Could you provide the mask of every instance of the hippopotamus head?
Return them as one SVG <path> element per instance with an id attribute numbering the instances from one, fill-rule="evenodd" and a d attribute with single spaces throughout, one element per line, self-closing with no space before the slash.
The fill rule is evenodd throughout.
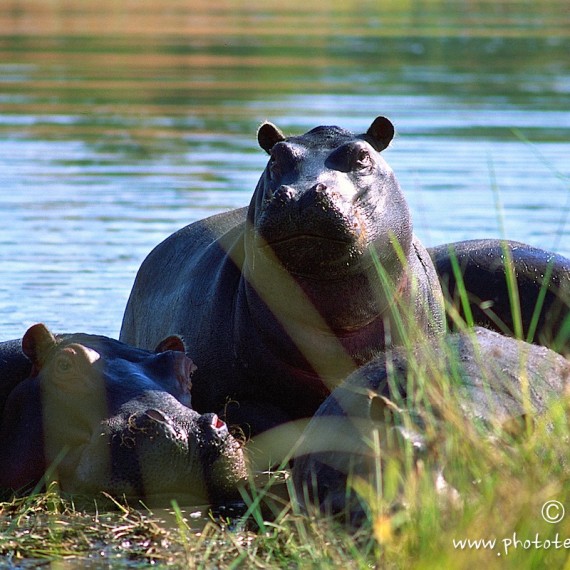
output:
<path id="1" fill-rule="evenodd" d="M 291 274 L 298 277 L 322 280 L 339 279 L 352 272 L 362 272 L 363 266 L 372 264 L 369 248 L 374 247 L 386 272 L 391 275 L 400 255 L 407 256 L 412 240 L 412 226 L 408 207 L 393 172 L 379 153 L 388 146 L 394 135 L 394 127 L 386 117 L 377 117 L 365 133 L 356 135 L 337 126 L 319 126 L 301 136 L 285 137 L 277 127 L 270 123 L 263 124 L 258 133 L 258 143 L 271 157 L 260 179 L 248 212 L 248 220 L 252 235 L 254 257 L 276 259 Z"/>
<path id="2" fill-rule="evenodd" d="M 293 481 L 299 501 L 305 506 L 348 515 L 353 523 L 359 523 L 373 505 L 374 497 L 367 496 L 367 489 L 375 490 L 386 481 L 385 466 L 398 467 L 398 481 L 413 481 L 416 466 L 433 482 L 435 492 L 443 499 L 455 503 L 476 476 L 468 471 L 474 457 L 479 457 L 487 442 L 495 451 L 501 448 L 507 452 L 513 441 L 527 436 L 534 419 L 545 413 L 550 405 L 566 398 L 570 376 L 570 361 L 549 349 L 504 336 L 483 328 L 476 327 L 472 330 L 447 335 L 441 339 L 384 353 L 350 375 L 342 385 L 335 389 L 316 412 L 302 436 L 293 468 Z M 403 488 L 394 488 L 386 494 L 397 503 L 403 494 Z M 457 484 L 458 469 L 449 466 L 461 464 L 460 488 Z M 552 436 L 553 449 L 560 447 L 558 437 Z"/>
<path id="3" fill-rule="evenodd" d="M 374 500 L 369 491 L 377 490 L 382 483 L 387 463 L 402 474 L 411 466 L 425 461 L 430 464 L 431 441 L 428 428 L 421 413 L 398 405 L 388 398 L 367 388 L 342 386 L 331 394 L 319 409 L 302 435 L 297 446 L 292 475 L 296 501 L 307 510 L 317 509 L 329 515 L 342 515 L 355 527 L 364 521 Z M 437 465 L 433 471 L 435 478 L 443 482 L 441 469 Z"/>
<path id="4" fill-rule="evenodd" d="M 0 429 L 0 487 L 16 488 L 37 483 L 48 468 L 59 482 L 64 491 L 89 495 L 104 491 L 114 496 L 140 497 L 176 497 L 199 502 L 219 502 L 239 496 L 236 485 L 247 476 L 242 446 L 229 434 L 226 424 L 214 414 L 199 414 L 190 408 L 190 379 L 195 367 L 184 351 L 184 345 L 179 337 L 169 337 L 159 344 L 156 352 L 140 350 L 106 337 L 78 334 L 55 337 L 44 325 L 35 325 L 28 330 L 22 340 L 22 350 L 32 362 L 31 375 L 13 389 L 6 403 Z"/>

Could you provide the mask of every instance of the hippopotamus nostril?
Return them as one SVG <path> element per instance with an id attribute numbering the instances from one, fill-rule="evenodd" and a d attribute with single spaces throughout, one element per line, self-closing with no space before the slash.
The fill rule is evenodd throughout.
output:
<path id="1" fill-rule="evenodd" d="M 312 217 L 318 209 L 319 213 L 316 220 L 329 217 L 336 218 L 338 210 L 338 204 L 334 203 L 334 197 L 325 183 L 317 183 L 311 186 L 306 186 L 306 190 L 300 193 L 298 200 L 300 212 L 307 211 L 311 212 Z M 340 219 L 338 225 L 341 226 Z"/>
<path id="2" fill-rule="evenodd" d="M 214 414 L 212 419 L 212 423 L 211 424 L 214 429 L 219 429 L 224 428 L 226 424 L 215 414 Z"/>
<path id="3" fill-rule="evenodd" d="M 161 423 L 165 423 L 167 421 L 165 416 L 159 411 L 155 409 L 147 409 L 145 412 L 145 416 L 151 420 Z"/>
<path id="4" fill-rule="evenodd" d="M 280 185 L 276 190 L 273 195 L 273 199 L 278 201 L 287 202 L 291 201 L 295 196 L 296 193 L 292 187 L 287 185 Z"/>
<path id="5" fill-rule="evenodd" d="M 201 416 L 199 422 L 204 432 L 215 436 L 224 437 L 229 434 L 229 432 L 226 423 L 220 419 L 218 415 L 214 413 L 206 413 Z"/>
<path id="6" fill-rule="evenodd" d="M 187 435 L 181 424 L 165 413 L 156 408 L 148 408 L 143 412 L 136 412 L 130 417 L 128 423 L 131 437 L 137 438 L 137 445 L 141 445 L 144 440 L 152 440 L 157 438 L 160 440 L 177 440 L 182 441 Z"/>

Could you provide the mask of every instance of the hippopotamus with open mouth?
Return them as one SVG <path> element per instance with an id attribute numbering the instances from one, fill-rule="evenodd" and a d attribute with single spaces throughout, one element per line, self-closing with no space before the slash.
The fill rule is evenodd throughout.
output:
<path id="1" fill-rule="evenodd" d="M 214 413 L 200 414 L 190 408 L 191 377 L 196 367 L 186 355 L 182 339 L 172 335 L 160 342 L 154 352 L 134 348 L 107 337 L 83 334 L 53 335 L 44 325 L 38 324 L 28 329 L 21 342 L 11 341 L 0 344 L 0 375 L 2 382 L 0 436 L 0 488 L 19 490 L 32 487 L 50 478 L 58 480 L 64 492 L 91 495 L 104 491 L 114 496 L 143 498 L 147 500 L 176 498 L 196 503 L 219 503 L 239 497 L 238 486 L 247 476 L 245 459 L 241 445 L 229 433 L 226 424 Z"/>
<path id="2" fill-rule="evenodd" d="M 365 133 L 355 134 L 335 126 L 320 126 L 300 136 L 286 137 L 271 122 L 259 128 L 258 143 L 271 156 L 248 207 L 224 213 L 193 223 L 170 236 L 150 253 L 139 271 L 125 311 L 120 339 L 147 350 L 172 331 L 191 341 L 198 369 L 193 379 L 193 404 L 198 411 L 216 410 L 254 434 L 289 420 L 311 416 L 328 394 L 347 375 L 389 346 L 422 336 L 435 336 L 444 332 L 443 295 L 430 257 L 413 233 L 409 209 L 395 175 L 381 155 L 394 136 L 393 124 L 384 117 L 377 117 Z"/>

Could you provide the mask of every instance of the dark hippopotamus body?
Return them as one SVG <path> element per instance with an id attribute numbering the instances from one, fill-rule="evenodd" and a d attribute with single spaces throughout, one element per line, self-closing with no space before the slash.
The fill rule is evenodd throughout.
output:
<path id="1" fill-rule="evenodd" d="M 550 349 L 514 339 L 480 327 L 468 331 L 446 335 L 440 342 L 419 344 L 411 352 L 399 348 L 375 359 L 350 376 L 320 407 L 303 434 L 293 466 L 293 478 L 299 501 L 306 506 L 349 515 L 353 521 L 361 519 L 366 508 L 349 482 L 360 478 L 378 489 L 380 468 L 403 448 L 395 442 L 405 440 L 429 463 L 439 462 L 438 474 L 442 475 L 446 459 L 453 461 L 448 452 L 449 440 L 436 444 L 441 433 L 456 432 L 461 447 L 470 445 L 469 437 L 475 437 L 479 445 L 484 439 L 525 432 L 527 427 L 556 400 L 566 398 L 570 381 L 570 361 Z M 378 433 L 378 445 L 374 445 L 374 432 Z M 559 447 L 558 438 L 554 438 L 553 446 Z"/>
<path id="2" fill-rule="evenodd" d="M 21 342 L 23 352 L 28 358 L 28 377 L 12 376 L 12 390 L 3 396 L 0 429 L 0 488 L 19 490 L 38 484 L 49 468 L 64 491 L 90 495 L 105 491 L 115 496 L 154 498 L 163 496 L 197 502 L 219 502 L 239 497 L 237 486 L 246 476 L 244 456 L 240 445 L 228 432 L 226 425 L 214 414 L 199 414 L 190 408 L 190 377 L 196 367 L 184 352 L 184 346 L 179 337 L 172 336 L 159 343 L 156 353 L 137 349 L 106 337 L 83 334 L 54 336 L 42 325 L 36 325 L 28 330 Z M 14 350 L 15 341 L 0 344 L 1 368 L 4 377 L 23 366 L 23 355 Z"/>
<path id="3" fill-rule="evenodd" d="M 444 290 L 464 318 L 466 309 L 461 299 L 463 287 L 467 297 L 466 301 L 475 323 L 508 335 L 515 335 L 548 347 L 565 355 L 570 355 L 570 259 L 545 250 L 514 241 L 483 239 L 441 245 L 428 250 L 433 260 Z M 456 270 L 452 267 L 455 259 Z M 515 285 L 509 283 L 510 278 Z"/>
<path id="4" fill-rule="evenodd" d="M 408 207 L 393 172 L 380 155 L 394 135 L 392 123 L 380 116 L 362 136 L 334 127 L 318 127 L 301 136 L 287 138 L 274 126 L 266 122 L 259 130 L 258 141 L 271 157 L 248 207 L 199 221 L 175 233 L 153 250 L 140 268 L 124 316 L 120 340 L 148 349 L 170 331 L 191 340 L 198 369 L 193 379 L 193 402 L 197 410 L 222 410 L 228 401 L 237 403 L 226 407 L 229 421 L 249 425 L 253 434 L 287 420 L 311 415 L 327 395 L 346 375 L 390 345 L 399 344 L 417 334 L 438 334 L 444 331 L 442 293 L 429 256 L 413 234 Z"/>

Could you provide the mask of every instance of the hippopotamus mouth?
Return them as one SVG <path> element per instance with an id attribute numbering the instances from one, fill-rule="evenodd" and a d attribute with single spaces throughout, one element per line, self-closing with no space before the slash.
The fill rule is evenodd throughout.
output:
<path id="1" fill-rule="evenodd" d="M 361 259 L 363 252 L 359 245 L 348 239 L 335 238 L 308 233 L 299 233 L 269 242 L 262 243 L 261 250 L 265 256 L 275 260 L 287 270 L 290 274 L 302 277 L 318 277 L 322 279 L 328 276 L 339 276 L 351 269 L 355 262 Z"/>
<path id="2" fill-rule="evenodd" d="M 290 232 L 285 235 L 272 237 L 268 236 L 269 239 L 263 239 L 263 243 L 262 247 L 269 248 L 274 251 L 278 258 L 285 261 L 291 261 L 291 257 L 300 251 L 305 255 L 310 256 L 312 248 L 326 248 L 324 249 L 316 249 L 314 253 L 324 259 L 329 258 L 329 260 L 338 259 L 346 256 L 359 244 L 353 237 L 344 232 L 320 232 L 314 229 L 300 230 Z"/>
<path id="3" fill-rule="evenodd" d="M 309 243 L 319 241 L 324 243 L 335 244 L 345 247 L 352 245 L 352 240 L 347 237 L 335 237 L 317 234 L 318 233 L 305 232 L 299 231 L 298 233 L 294 233 L 284 237 L 275 239 L 271 241 L 266 241 L 265 246 L 275 249 L 284 246 Z"/>
<path id="4" fill-rule="evenodd" d="M 314 202 L 304 209 L 274 201 L 268 205 L 256 225 L 255 243 L 259 252 L 282 265 L 289 273 L 299 276 L 324 278 L 340 276 L 350 271 L 357 265 L 362 270 L 362 261 L 368 247 L 368 234 L 360 216 L 353 205 L 338 201 L 334 206 L 328 197 L 317 198 Z"/>

